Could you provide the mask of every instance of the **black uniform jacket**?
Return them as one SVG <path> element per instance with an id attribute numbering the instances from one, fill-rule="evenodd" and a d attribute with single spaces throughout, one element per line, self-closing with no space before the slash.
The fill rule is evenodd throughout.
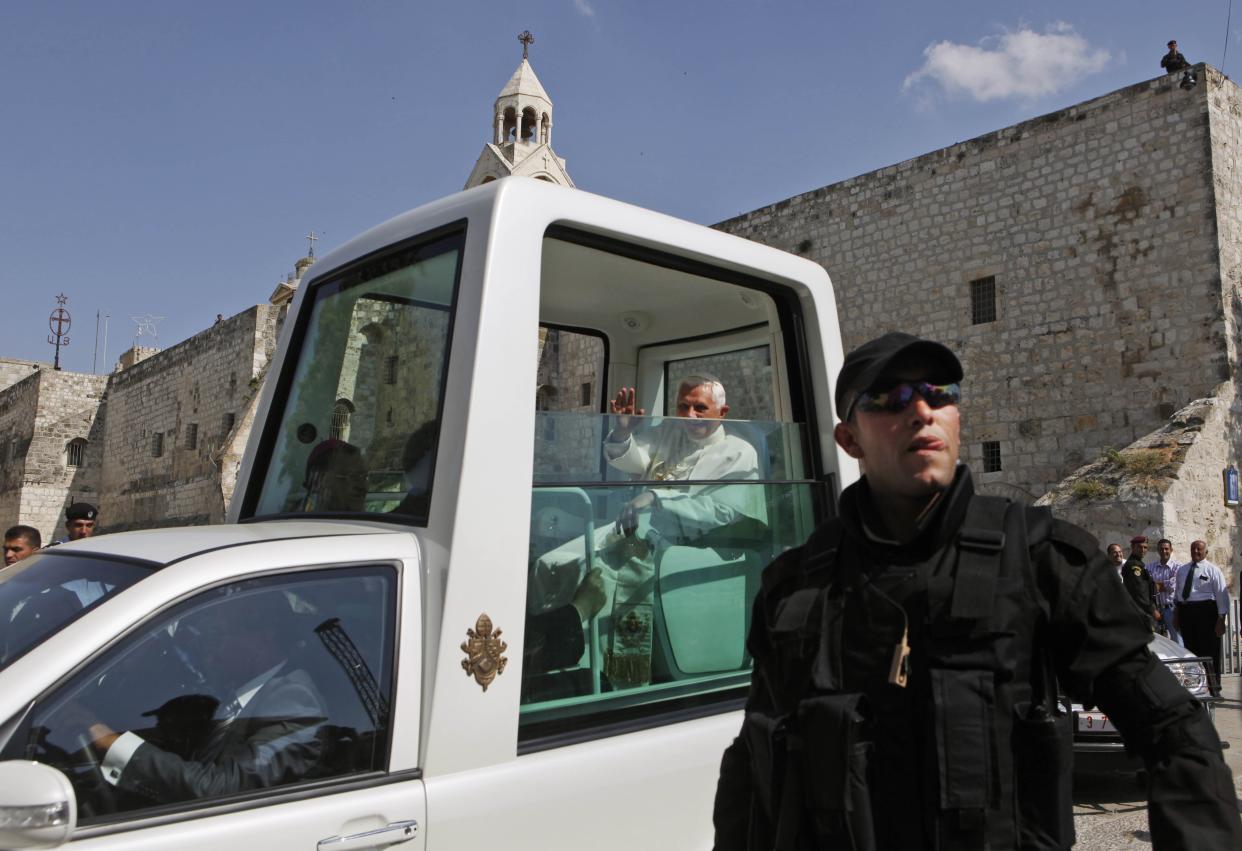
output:
<path id="1" fill-rule="evenodd" d="M 235 719 L 218 727 L 190 760 L 145 743 L 140 746 L 122 772 L 119 787 L 159 803 L 201 799 L 311 779 L 324 751 L 324 739 L 318 734 L 326 721 L 326 702 L 305 670 L 297 669 L 276 675 L 261 687 Z"/>
<path id="2" fill-rule="evenodd" d="M 1146 649 L 1152 634 L 1120 587 L 1095 538 L 1074 525 L 1053 519 L 1046 533 L 1029 545 L 1037 608 L 1035 629 L 1018 628 L 1011 651 L 1028 674 L 1036 657 L 1051 660 L 1062 690 L 1075 700 L 1100 706 L 1114 721 L 1130 749 L 1145 758 L 1149 769 L 1149 817 L 1156 849 L 1242 848 L 1242 826 L 1217 736 L 1203 708 Z M 770 628 L 788 595 L 816 582 L 810 571 L 826 570 L 822 554 L 840 540 L 839 551 L 857 547 L 871 583 L 879 587 L 899 588 L 902 579 L 936 563 L 947 549 L 955 546 L 973 491 L 969 471 L 962 465 L 952 486 L 925 520 L 918 538 L 904 546 L 885 542 L 871 531 L 885 528 L 873 516 L 865 478 L 841 494 L 843 537 L 836 520 L 822 524 L 803 547 L 784 554 L 767 570 L 775 572 L 783 559 L 814 565 L 783 586 L 766 583 L 755 603 L 748 647 L 756 663 L 746 710 L 766 714 L 805 695 L 785 695 L 793 681 L 806 688 L 806 679 L 790 678 L 789 648 L 774 646 Z M 910 597 L 903 602 L 910 628 L 910 686 L 864 686 L 875 714 L 875 750 L 870 767 L 870 795 L 877 848 L 964 848 L 934 833 L 939 795 L 935 757 L 927 757 L 928 717 L 932 716 L 930 675 L 926 668 L 925 612 Z M 753 825 L 757 792 L 746 728 L 724 754 L 714 810 L 717 851 L 771 849 L 773 840 Z M 992 804 L 989 820 L 1020 820 L 1023 781 L 1020 775 L 1008 786 L 1017 802 Z M 1003 823 L 999 832 L 988 827 L 990 848 L 1027 847 L 1011 824 L 1007 841 Z M 860 659 L 867 648 L 847 648 L 843 657 L 848 681 L 851 659 Z M 1018 776 L 1017 757 L 1009 764 Z M 851 629 L 846 614 L 846 643 Z"/>
<path id="3" fill-rule="evenodd" d="M 1147 571 L 1144 563 L 1140 557 L 1131 555 L 1122 566 L 1121 575 L 1123 586 L 1130 598 L 1143 614 L 1149 625 L 1153 624 L 1153 618 L 1155 585 Z"/>

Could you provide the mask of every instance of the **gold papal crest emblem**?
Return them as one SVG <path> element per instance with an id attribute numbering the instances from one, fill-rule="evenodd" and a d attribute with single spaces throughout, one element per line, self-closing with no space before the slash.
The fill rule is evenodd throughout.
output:
<path id="1" fill-rule="evenodd" d="M 484 692 L 498 675 L 503 673 L 508 659 L 502 655 L 507 649 L 507 643 L 500 639 L 503 630 L 494 628 L 490 617 L 484 613 L 478 617 L 474 629 L 467 629 L 468 639 L 459 646 L 468 658 L 462 660 L 461 665 L 468 676 L 473 676 Z"/>

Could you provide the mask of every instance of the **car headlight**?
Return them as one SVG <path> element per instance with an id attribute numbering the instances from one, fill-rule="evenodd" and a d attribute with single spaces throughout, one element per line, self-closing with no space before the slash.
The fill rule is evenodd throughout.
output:
<path id="1" fill-rule="evenodd" d="M 1174 675 L 1180 684 L 1192 694 L 1198 695 L 1208 690 L 1206 671 L 1204 664 L 1198 661 L 1168 662 L 1168 668 Z"/>

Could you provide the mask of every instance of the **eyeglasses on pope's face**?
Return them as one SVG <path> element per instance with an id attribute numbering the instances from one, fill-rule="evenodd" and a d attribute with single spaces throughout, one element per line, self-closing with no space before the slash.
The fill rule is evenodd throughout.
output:
<path id="1" fill-rule="evenodd" d="M 886 390 L 878 392 L 866 392 L 859 395 L 854 405 L 856 410 L 874 413 L 899 413 L 911 404 L 916 396 L 922 398 L 931 408 L 936 409 L 959 404 L 961 397 L 961 391 L 959 383 L 935 384 L 923 381 L 904 381 Z"/>

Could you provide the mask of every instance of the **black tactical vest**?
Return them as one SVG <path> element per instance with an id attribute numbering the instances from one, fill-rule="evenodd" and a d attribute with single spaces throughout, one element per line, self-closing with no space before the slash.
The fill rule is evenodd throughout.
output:
<path id="1" fill-rule="evenodd" d="M 957 535 L 923 562 L 893 566 L 868 565 L 839 519 L 818 530 L 808 545 L 777 560 L 763 575 L 769 657 L 764 661 L 774 712 L 748 712 L 744 727 L 757 799 L 750 846 L 785 851 L 819 848 L 981 849 L 1068 848 L 1074 843 L 1070 801 L 1071 737 L 1067 716 L 1057 707 L 1055 686 L 1041 633 L 1048 621 L 1030 563 L 1030 546 L 1045 540 L 1052 520 L 1046 510 L 1025 508 L 1000 498 L 973 495 Z"/>

